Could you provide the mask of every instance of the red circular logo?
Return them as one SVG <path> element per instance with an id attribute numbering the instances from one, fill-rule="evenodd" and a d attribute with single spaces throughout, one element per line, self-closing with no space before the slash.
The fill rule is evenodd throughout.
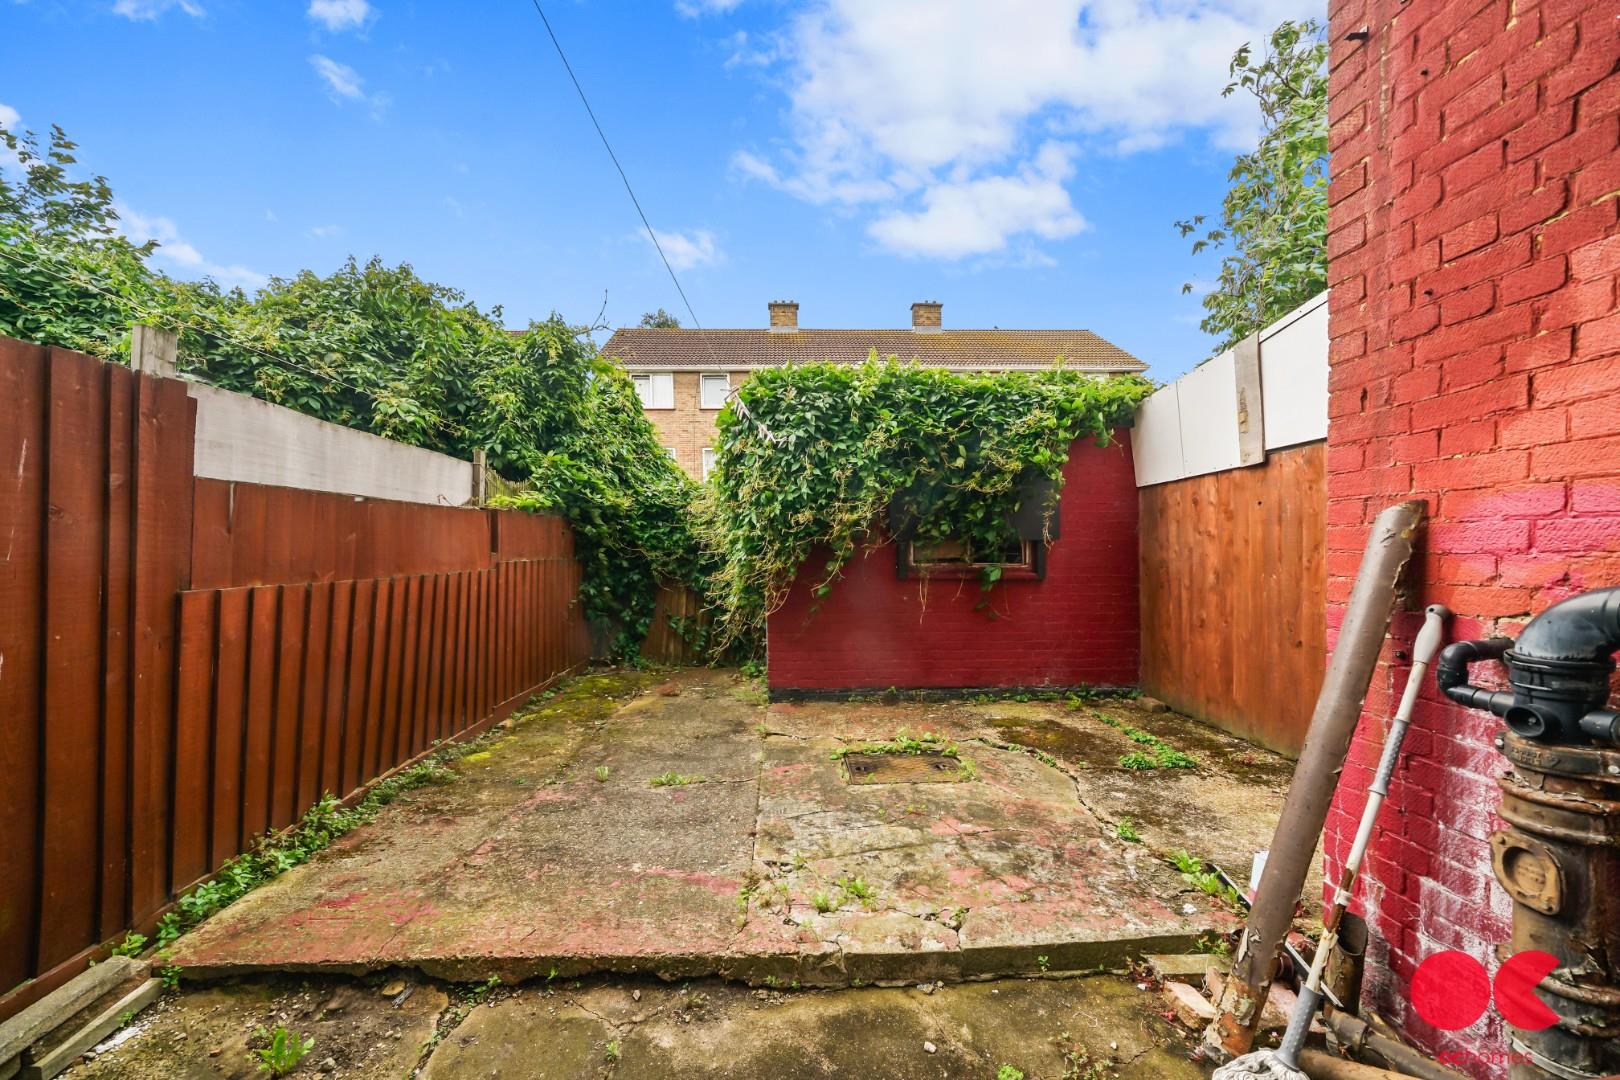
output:
<path id="1" fill-rule="evenodd" d="M 1444 951 L 1424 958 L 1413 975 L 1410 992 L 1413 1006 L 1425 1021 L 1439 1030 L 1454 1031 L 1470 1026 L 1482 1016 L 1492 1000 L 1492 982 L 1484 966 L 1471 956 L 1459 951 Z M 1559 964 L 1555 956 L 1539 950 L 1528 950 L 1509 957 L 1499 969 L 1493 985 L 1497 1011 L 1514 1027 L 1526 1031 L 1540 1031 L 1556 1023 L 1558 1016 L 1534 994 L 1534 987 Z"/>

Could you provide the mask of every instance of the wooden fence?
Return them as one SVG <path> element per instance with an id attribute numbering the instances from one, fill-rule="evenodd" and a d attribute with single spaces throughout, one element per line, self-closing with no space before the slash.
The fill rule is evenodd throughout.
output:
<path id="1" fill-rule="evenodd" d="M 655 609 L 652 624 L 640 650 L 643 657 L 665 664 L 690 664 L 706 662 L 704 651 L 694 645 L 694 636 L 702 633 L 710 623 L 711 613 L 704 609 L 701 596 L 694 590 L 678 584 L 663 584 L 655 595 Z"/>
<path id="2" fill-rule="evenodd" d="M 325 791 L 345 796 L 445 739 L 484 728 L 588 655 L 570 531 L 556 519 L 198 479 L 192 474 L 195 407 L 182 382 L 137 373 L 78 354 L 0 339 L 0 771 L 0 830 L 0 1019 L 50 990 L 128 928 L 148 930 L 177 895 L 265 831 L 289 825 Z"/>
<path id="3" fill-rule="evenodd" d="M 1325 443 L 1271 452 L 1264 465 L 1212 473 L 1141 488 L 1139 520 L 1142 646 L 1141 683 L 1144 690 L 1182 711 L 1292 756 L 1300 750 L 1325 670 Z"/>

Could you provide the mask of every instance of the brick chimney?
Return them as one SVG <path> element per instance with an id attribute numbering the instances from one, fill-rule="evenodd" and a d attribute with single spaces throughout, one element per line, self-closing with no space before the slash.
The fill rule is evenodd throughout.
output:
<path id="1" fill-rule="evenodd" d="M 942 331 L 942 303 L 937 301 L 916 302 L 911 305 L 912 326 L 913 332 L 926 333 L 936 333 Z"/>
<path id="2" fill-rule="evenodd" d="M 793 301 L 774 300 L 768 303 L 770 332 L 779 333 L 796 332 L 798 328 L 798 303 Z"/>

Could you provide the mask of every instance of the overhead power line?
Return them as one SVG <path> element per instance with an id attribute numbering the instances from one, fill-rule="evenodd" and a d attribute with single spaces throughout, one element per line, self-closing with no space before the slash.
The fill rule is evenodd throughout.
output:
<path id="1" fill-rule="evenodd" d="M 591 105 L 580 81 L 576 75 L 550 22 L 538 0 L 530 0 L 540 19 L 607 153 L 619 175 L 647 233 L 670 277 L 696 329 L 701 332 L 703 328 L 637 196 L 628 177 Z"/>

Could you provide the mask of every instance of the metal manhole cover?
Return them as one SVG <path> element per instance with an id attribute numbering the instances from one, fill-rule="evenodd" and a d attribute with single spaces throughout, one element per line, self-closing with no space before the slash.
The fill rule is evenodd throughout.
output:
<path id="1" fill-rule="evenodd" d="M 916 753 L 851 753 L 843 759 L 849 784 L 926 783 L 958 782 L 962 777 L 959 758 L 936 752 Z"/>

